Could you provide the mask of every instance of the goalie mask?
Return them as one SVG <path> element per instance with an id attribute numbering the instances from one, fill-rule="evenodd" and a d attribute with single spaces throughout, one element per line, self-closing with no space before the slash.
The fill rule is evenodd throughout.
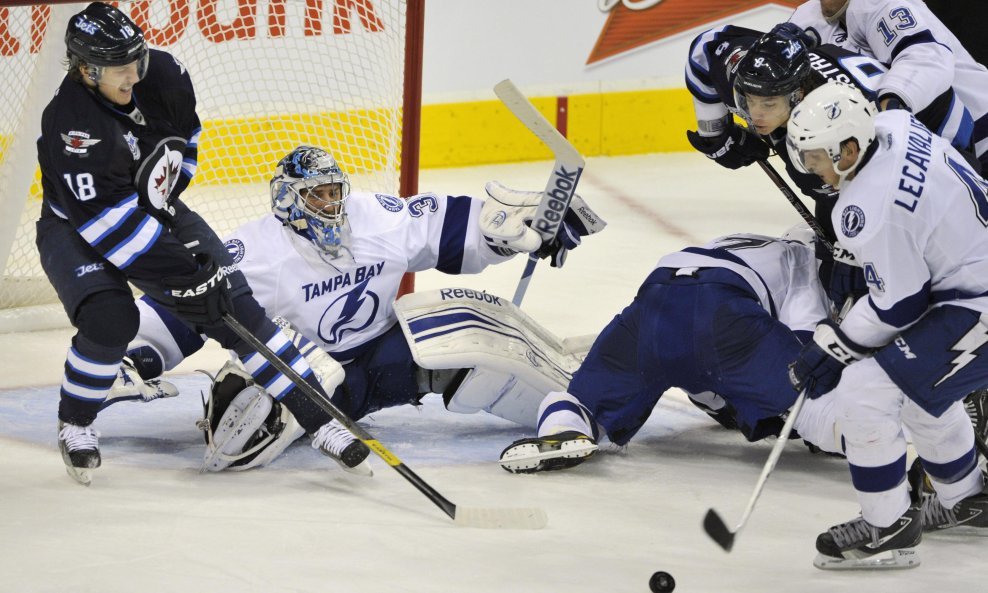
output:
<path id="1" fill-rule="evenodd" d="M 219 372 L 213 382 L 208 403 L 204 404 L 206 417 L 199 422 L 199 428 L 204 431 L 207 448 L 202 466 L 203 471 L 217 472 L 226 469 L 237 471 L 265 465 L 279 455 L 304 432 L 289 411 L 253 382 L 252 377 L 230 360 Z"/>
<path id="2" fill-rule="evenodd" d="M 301 145 L 282 159 L 278 164 L 270 185 L 273 212 L 280 219 L 332 257 L 337 257 L 349 239 L 349 227 L 346 220 L 345 203 L 350 191 L 349 179 L 329 153 L 319 148 Z"/>

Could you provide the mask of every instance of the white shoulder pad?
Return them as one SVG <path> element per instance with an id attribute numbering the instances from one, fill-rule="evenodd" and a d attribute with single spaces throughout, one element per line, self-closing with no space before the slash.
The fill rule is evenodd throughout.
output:
<path id="1" fill-rule="evenodd" d="M 496 412 L 499 399 L 506 397 L 517 401 L 517 407 L 528 409 L 537 406 L 546 393 L 566 389 L 591 340 L 585 338 L 565 343 L 533 320 L 507 299 L 485 292 L 456 288 L 446 288 L 403 295 L 395 304 L 395 311 L 415 361 L 420 367 L 433 370 L 444 369 L 472 368 L 486 379 L 475 383 L 485 385 L 484 389 L 459 389 L 447 405 L 451 411 L 466 412 L 485 410 L 517 422 L 517 418 Z M 466 380 L 463 387 L 474 381 Z"/>

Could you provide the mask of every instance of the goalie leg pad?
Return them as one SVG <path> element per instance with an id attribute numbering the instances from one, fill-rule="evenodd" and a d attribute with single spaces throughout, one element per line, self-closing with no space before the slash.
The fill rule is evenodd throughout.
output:
<path id="1" fill-rule="evenodd" d="M 250 375 L 234 361 L 229 361 L 218 373 L 212 386 L 204 420 L 198 424 L 205 432 L 207 448 L 204 459 L 202 471 L 220 471 L 224 469 L 239 471 L 265 465 L 274 459 L 303 434 L 304 430 L 287 409 L 254 383 Z"/>

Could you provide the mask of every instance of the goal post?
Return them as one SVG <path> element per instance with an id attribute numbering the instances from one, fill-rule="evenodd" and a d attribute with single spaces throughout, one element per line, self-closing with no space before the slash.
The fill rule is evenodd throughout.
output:
<path id="1" fill-rule="evenodd" d="M 181 198 L 222 236 L 247 221 L 270 211 L 268 181 L 278 160 L 299 144 L 313 144 L 329 150 L 349 174 L 354 190 L 384 192 L 407 196 L 417 193 L 418 147 L 424 0 L 125 0 L 114 3 L 142 28 L 150 46 L 170 51 L 189 71 L 197 92 L 197 112 L 203 125 L 197 174 Z M 56 0 L 40 2 L 13 1 L 0 6 L 0 62 L 5 81 L 0 100 L 0 331 L 14 331 L 67 322 L 42 270 L 34 242 L 41 198 L 36 149 L 41 114 L 65 73 L 64 31 L 69 17 L 89 4 Z M 40 306 L 44 314 L 31 313 Z"/>

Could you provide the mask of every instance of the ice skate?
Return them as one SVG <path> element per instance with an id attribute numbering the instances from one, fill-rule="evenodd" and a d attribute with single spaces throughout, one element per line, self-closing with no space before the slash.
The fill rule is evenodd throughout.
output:
<path id="1" fill-rule="evenodd" d="M 531 473 L 566 469 L 580 464 L 597 451 L 598 447 L 593 439 L 577 431 L 566 431 L 539 438 L 526 438 L 514 442 L 503 451 L 500 458 L 500 465 L 507 471 L 514 473 Z"/>
<path id="2" fill-rule="evenodd" d="M 369 477 L 373 475 L 372 468 L 366 460 L 370 452 L 367 446 L 361 441 L 357 439 L 335 419 L 322 426 L 312 438 L 312 447 L 337 461 L 343 469 L 351 473 Z"/>
<path id="3" fill-rule="evenodd" d="M 975 434 L 975 438 L 979 440 L 982 444 L 988 445 L 988 389 L 979 389 L 966 396 L 963 403 L 966 412 L 970 418 Z"/>
<path id="4" fill-rule="evenodd" d="M 988 536 L 988 485 L 981 492 L 957 502 L 952 509 L 945 508 L 941 503 L 936 493 L 923 493 L 922 498 L 922 518 L 924 531 L 928 532 L 949 529 L 953 532 L 984 536 Z"/>
<path id="5" fill-rule="evenodd" d="M 169 398 L 177 396 L 179 392 L 173 383 L 156 378 L 143 381 L 138 372 L 131 362 L 126 358 L 122 361 L 117 377 L 100 409 L 105 409 L 109 406 L 122 401 L 145 402 L 150 402 L 157 399 Z"/>
<path id="6" fill-rule="evenodd" d="M 912 568 L 920 565 L 920 559 L 915 549 L 922 539 L 923 526 L 920 507 L 911 507 L 889 527 L 881 528 L 871 525 L 861 517 L 833 527 L 817 537 L 816 546 L 819 553 L 814 561 L 814 566 L 827 570 L 869 569 L 891 569 Z"/>
<path id="7" fill-rule="evenodd" d="M 58 438 L 59 446 L 68 475 L 81 484 L 88 487 L 91 483 L 93 469 L 100 467 L 101 461 L 98 443 L 99 432 L 89 426 L 81 426 L 65 423 L 60 420 L 58 424 Z"/>

